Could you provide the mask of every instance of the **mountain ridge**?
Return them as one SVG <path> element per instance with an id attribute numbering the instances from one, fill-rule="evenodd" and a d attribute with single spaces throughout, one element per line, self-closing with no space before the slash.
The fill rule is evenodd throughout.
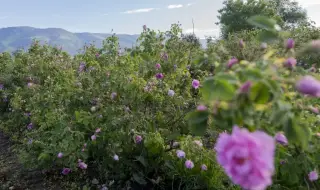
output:
<path id="1" fill-rule="evenodd" d="M 57 45 L 62 46 L 63 50 L 73 55 L 77 53 L 85 44 L 92 43 L 98 47 L 102 47 L 102 41 L 108 37 L 114 35 L 110 33 L 101 33 L 79 32 L 71 32 L 61 28 L 38 28 L 27 26 L 12 26 L 8 27 L 0 28 L 0 52 L 8 51 L 10 52 L 14 51 L 18 49 L 25 49 L 29 47 L 34 39 L 38 39 L 42 42 L 46 42 L 50 45 Z M 127 47 L 132 47 L 136 42 L 140 34 L 115 34 L 119 39 L 119 45 L 123 48 Z M 201 43 L 204 44 L 204 40 L 200 39 Z"/>
<path id="2" fill-rule="evenodd" d="M 64 50 L 72 54 L 76 54 L 78 50 L 82 48 L 87 43 L 94 43 L 98 47 L 102 47 L 102 41 L 108 37 L 113 35 L 109 33 L 94 33 L 84 32 L 74 33 L 61 28 L 38 28 L 26 26 L 16 26 L 10 27 L 0 28 L 0 52 L 9 51 L 13 51 L 22 48 L 24 49 L 29 47 L 33 39 L 37 39 L 43 42 L 46 42 L 50 45 L 58 45 L 62 46 Z M 132 47 L 133 43 L 134 45 L 139 35 L 121 34 L 116 34 L 119 38 L 119 43 L 121 47 Z"/>

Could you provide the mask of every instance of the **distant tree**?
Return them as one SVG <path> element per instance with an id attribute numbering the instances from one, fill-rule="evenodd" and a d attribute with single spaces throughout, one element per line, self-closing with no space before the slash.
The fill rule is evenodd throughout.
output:
<path id="1" fill-rule="evenodd" d="M 305 24 L 309 22 L 308 19 L 306 10 L 301 7 L 297 1 L 293 0 L 270 0 L 271 3 L 274 3 L 274 7 L 275 7 L 277 11 L 276 10 L 277 13 L 281 18 L 285 27 L 295 27 L 300 24 Z"/>
<path id="2" fill-rule="evenodd" d="M 201 43 L 199 38 L 194 34 L 184 34 L 186 35 L 182 35 L 182 40 L 186 42 L 187 44 L 193 48 L 193 47 L 195 48 L 199 48 L 201 47 Z"/>
<path id="3" fill-rule="evenodd" d="M 304 24 L 308 23 L 308 20 L 306 12 L 295 0 L 237 0 L 226 0 L 222 3 L 224 4 L 223 8 L 218 11 L 219 13 L 218 17 L 219 21 L 217 24 L 220 25 L 221 33 L 222 36 L 225 40 L 230 33 L 238 32 L 244 30 L 251 30 L 255 27 L 247 23 L 247 19 L 255 15 L 262 15 L 267 16 L 276 20 L 280 26 L 289 28 L 294 27 L 300 24 Z"/>

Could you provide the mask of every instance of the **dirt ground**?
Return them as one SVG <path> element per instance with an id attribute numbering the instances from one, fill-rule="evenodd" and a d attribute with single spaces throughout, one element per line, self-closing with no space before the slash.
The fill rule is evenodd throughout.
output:
<path id="1" fill-rule="evenodd" d="M 18 159 L 11 149 L 12 144 L 7 136 L 0 132 L 0 190 L 63 190 L 63 188 L 59 188 L 59 186 L 50 182 L 45 174 L 38 170 L 29 170 L 24 168 L 18 161 Z"/>

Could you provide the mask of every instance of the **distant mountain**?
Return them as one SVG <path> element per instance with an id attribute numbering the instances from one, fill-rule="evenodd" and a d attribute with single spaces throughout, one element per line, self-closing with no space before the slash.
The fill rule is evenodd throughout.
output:
<path id="1" fill-rule="evenodd" d="M 63 49 L 71 54 L 75 54 L 87 43 L 94 43 L 98 47 L 102 47 L 102 41 L 113 34 L 97 33 L 73 33 L 60 28 L 52 28 L 42 29 L 24 26 L 20 26 L 18 27 L 14 27 L 0 28 L 0 52 L 9 51 L 13 51 L 21 48 L 25 49 L 29 47 L 33 39 L 37 39 L 43 42 L 46 42 L 51 45 L 58 45 L 63 47 Z M 135 44 L 137 39 L 140 35 L 117 34 L 119 39 L 120 47 L 131 47 Z M 205 40 L 201 39 L 200 42 L 205 48 Z"/>
<path id="2" fill-rule="evenodd" d="M 62 46 L 64 50 L 72 54 L 74 54 L 86 44 L 84 43 L 93 43 L 97 46 L 101 48 L 103 40 L 112 35 L 113 34 L 93 33 L 74 33 L 58 28 L 51 28 L 43 29 L 28 27 L 20 26 L 22 27 L 14 27 L 0 28 L 0 52 L 7 51 L 13 51 L 20 48 L 28 48 L 32 42 L 33 39 L 37 39 L 43 42 L 46 42 L 51 45 L 58 45 Z M 116 34 L 119 38 L 119 42 L 121 47 L 131 47 L 135 44 L 137 39 L 140 35 Z"/>

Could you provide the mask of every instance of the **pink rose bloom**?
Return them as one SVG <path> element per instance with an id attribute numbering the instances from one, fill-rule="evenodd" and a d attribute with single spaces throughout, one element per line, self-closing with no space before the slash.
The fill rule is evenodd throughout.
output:
<path id="1" fill-rule="evenodd" d="M 200 147 L 204 146 L 203 145 L 201 141 L 199 140 L 194 140 L 193 142 Z"/>
<path id="2" fill-rule="evenodd" d="M 233 58 L 228 61 L 227 68 L 229 68 L 229 69 L 234 65 L 238 63 L 238 59 L 234 58 Z"/>
<path id="3" fill-rule="evenodd" d="M 165 76 L 161 73 L 157 73 L 156 76 L 157 79 L 163 79 L 164 77 Z"/>
<path id="4" fill-rule="evenodd" d="M 60 172 L 64 175 L 68 175 L 71 171 L 71 169 L 69 168 L 63 168 L 62 172 Z"/>
<path id="5" fill-rule="evenodd" d="M 161 53 L 160 57 L 162 57 L 160 58 L 166 61 L 168 60 L 168 54 L 164 52 L 165 53 Z"/>
<path id="6" fill-rule="evenodd" d="M 316 114 L 319 114 L 319 109 L 315 107 L 311 106 L 309 107 L 312 112 Z"/>
<path id="7" fill-rule="evenodd" d="M 112 92 L 111 94 L 111 98 L 112 100 L 116 98 L 117 94 L 116 92 Z"/>
<path id="8" fill-rule="evenodd" d="M 181 150 L 177 150 L 176 153 L 178 158 L 185 158 L 185 152 Z"/>
<path id="9" fill-rule="evenodd" d="M 187 160 L 186 162 L 185 160 L 185 164 L 186 168 L 191 169 L 194 167 L 194 163 L 190 160 Z"/>
<path id="10" fill-rule="evenodd" d="M 301 94 L 308 95 L 314 97 L 320 97 L 320 81 L 311 76 L 305 76 L 299 80 L 296 84 L 296 88 Z"/>
<path id="11" fill-rule="evenodd" d="M 283 133 L 277 133 L 275 136 L 275 138 L 276 142 L 282 145 L 286 146 L 288 143 L 288 141 L 286 137 Z"/>
<path id="12" fill-rule="evenodd" d="M 198 105 L 197 108 L 198 111 L 203 111 L 207 110 L 207 107 L 204 105 Z"/>
<path id="13" fill-rule="evenodd" d="M 172 97 L 175 95 L 175 92 L 172 90 L 168 90 L 168 94 L 171 98 Z"/>
<path id="14" fill-rule="evenodd" d="M 294 48 L 295 45 L 295 41 L 293 39 L 289 38 L 286 43 L 286 47 L 287 49 L 291 49 Z"/>
<path id="15" fill-rule="evenodd" d="M 219 164 L 223 167 L 225 172 L 234 183 L 240 185 L 242 188 L 251 190 L 256 189 L 265 189 L 272 184 L 272 176 L 274 172 L 274 162 L 275 142 L 273 138 L 265 133 L 261 131 L 256 131 L 251 133 L 246 129 L 241 129 L 237 126 L 234 126 L 232 133 L 233 134 L 221 133 L 217 141 L 215 148 L 217 155 L 217 160 Z"/>
<path id="16" fill-rule="evenodd" d="M 29 88 L 33 86 L 34 84 L 32 82 L 28 82 L 30 83 L 27 83 L 27 85 Z"/>
<path id="17" fill-rule="evenodd" d="M 83 163 L 85 162 L 80 161 L 78 164 L 79 168 L 83 169 L 87 169 L 87 164 Z"/>
<path id="18" fill-rule="evenodd" d="M 192 87 L 196 89 L 198 89 L 200 87 L 200 83 L 199 80 L 194 79 L 192 82 Z"/>
<path id="19" fill-rule="evenodd" d="M 33 127 L 33 123 L 29 123 L 27 127 L 28 130 L 31 130 Z"/>
<path id="20" fill-rule="evenodd" d="M 155 69 L 160 69 L 161 67 L 161 66 L 158 62 L 155 67 L 157 68 Z"/>
<path id="21" fill-rule="evenodd" d="M 243 84 L 242 85 L 239 89 L 239 92 L 242 93 L 248 93 L 250 91 L 252 84 L 252 82 L 250 81 L 248 81 Z"/>
<path id="22" fill-rule="evenodd" d="M 95 141 L 96 139 L 96 135 L 92 135 L 91 138 L 92 141 Z"/>
<path id="23" fill-rule="evenodd" d="M 318 179 L 318 173 L 315 171 L 311 171 L 308 176 L 310 181 L 314 181 Z"/>
<path id="24" fill-rule="evenodd" d="M 119 156 L 115 154 L 113 157 L 114 160 L 117 161 L 119 160 Z"/>
<path id="25" fill-rule="evenodd" d="M 141 143 L 141 142 L 143 138 L 139 135 L 138 134 L 135 138 L 135 142 L 138 144 Z"/>
<path id="26" fill-rule="evenodd" d="M 289 58 L 285 61 L 284 66 L 290 68 L 292 68 L 296 66 L 297 62 L 297 60 L 296 59 L 291 57 L 292 58 Z"/>
<path id="27" fill-rule="evenodd" d="M 204 164 L 201 165 L 201 170 L 203 171 L 207 171 L 207 166 Z"/>
<path id="28" fill-rule="evenodd" d="M 63 157 L 63 153 L 59 152 L 61 153 L 58 153 L 57 157 L 60 158 L 61 158 Z"/>

